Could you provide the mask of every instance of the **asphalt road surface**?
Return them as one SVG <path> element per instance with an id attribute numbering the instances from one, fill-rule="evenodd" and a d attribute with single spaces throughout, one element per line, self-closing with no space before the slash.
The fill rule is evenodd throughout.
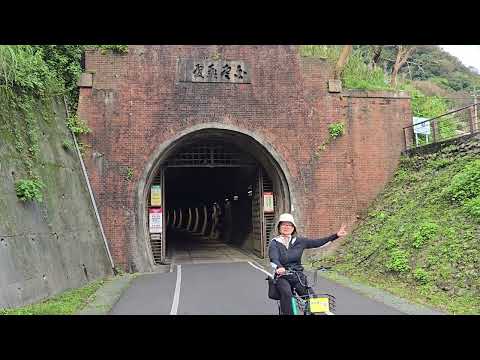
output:
<path id="1" fill-rule="evenodd" d="M 249 262 L 234 262 L 232 263 L 212 263 L 175 265 L 173 272 L 141 275 L 135 279 L 111 310 L 110 314 L 115 315 L 277 315 L 277 303 L 267 297 L 267 289 L 266 274 L 259 269 L 260 265 Z M 335 315 L 347 315 L 398 315 L 403 313 L 396 309 L 358 293 L 348 288 L 320 277 L 313 287 L 319 293 L 330 293 L 336 297 L 336 304 Z M 309 275 L 310 283 L 313 283 L 313 276 Z"/>

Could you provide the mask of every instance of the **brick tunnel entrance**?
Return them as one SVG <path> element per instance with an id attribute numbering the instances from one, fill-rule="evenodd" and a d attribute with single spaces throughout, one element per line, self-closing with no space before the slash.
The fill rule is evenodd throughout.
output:
<path id="1" fill-rule="evenodd" d="M 259 143 L 255 146 L 245 135 L 239 136 L 230 131 L 202 131 L 185 139 L 171 149 L 156 171 L 150 186 L 150 197 L 147 202 L 149 238 L 150 246 L 155 265 L 167 263 L 190 263 L 243 261 L 253 255 L 264 259 L 271 238 L 275 220 L 280 213 L 290 209 L 289 193 L 285 188 L 286 181 L 282 179 L 283 173 L 276 170 L 273 158 L 269 159 Z"/>

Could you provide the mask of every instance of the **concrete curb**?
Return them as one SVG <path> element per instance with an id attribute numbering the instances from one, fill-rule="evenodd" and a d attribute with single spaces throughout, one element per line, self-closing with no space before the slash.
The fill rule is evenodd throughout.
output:
<path id="1" fill-rule="evenodd" d="M 137 274 L 126 274 L 111 278 L 107 280 L 106 284 L 101 287 L 94 295 L 94 300 L 81 310 L 74 315 L 107 315 L 134 278 L 137 277 Z"/>
<path id="2" fill-rule="evenodd" d="M 339 274 L 326 271 L 318 271 L 317 274 L 322 277 L 328 280 L 333 281 L 339 284 L 350 288 L 361 294 L 392 307 L 408 315 L 448 315 L 448 314 L 435 310 L 423 305 L 412 303 L 404 299 L 391 294 L 379 289 L 364 284 L 356 283 L 344 276 Z"/>

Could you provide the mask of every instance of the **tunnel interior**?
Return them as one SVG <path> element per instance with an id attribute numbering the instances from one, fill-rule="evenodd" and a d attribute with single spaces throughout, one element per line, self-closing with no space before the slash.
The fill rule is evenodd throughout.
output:
<path id="1" fill-rule="evenodd" d="M 249 235 L 252 231 L 252 190 L 256 177 L 256 167 L 223 167 L 205 168 L 186 167 L 184 168 L 168 168 L 165 172 L 165 200 L 167 215 L 167 234 L 166 250 L 167 254 L 178 253 L 179 250 L 199 249 L 212 242 L 219 242 L 250 250 L 247 241 Z M 175 222 L 173 211 L 175 209 Z"/>
<path id="2" fill-rule="evenodd" d="M 266 239 L 270 236 L 274 218 L 278 213 L 278 204 L 283 202 L 282 193 L 275 190 L 280 188 L 277 176 L 270 176 L 264 167 L 265 159 L 263 153 L 246 141 L 244 137 L 227 133 L 214 133 L 206 132 L 179 144 L 162 160 L 151 186 L 160 187 L 162 201 L 158 200 L 157 209 L 151 204 L 148 211 L 157 210 L 161 213 L 161 224 L 158 231 L 151 231 L 152 217 L 150 217 L 150 243 L 155 263 L 163 263 L 164 259 L 170 260 L 178 255 L 195 252 L 195 254 L 220 253 L 219 249 L 237 249 L 263 258 L 267 244 Z"/>

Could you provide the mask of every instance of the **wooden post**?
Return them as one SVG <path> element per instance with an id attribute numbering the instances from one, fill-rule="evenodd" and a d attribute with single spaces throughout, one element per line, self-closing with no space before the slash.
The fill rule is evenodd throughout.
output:
<path id="1" fill-rule="evenodd" d="M 432 132 L 432 143 L 435 143 L 437 139 L 437 125 L 436 120 L 432 120 L 431 122 Z"/>

